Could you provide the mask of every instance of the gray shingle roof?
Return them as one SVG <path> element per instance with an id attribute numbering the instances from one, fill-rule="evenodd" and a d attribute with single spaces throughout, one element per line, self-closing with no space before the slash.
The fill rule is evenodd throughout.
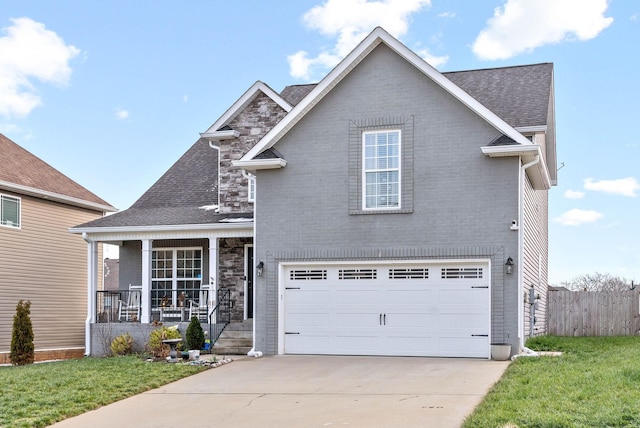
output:
<path id="1" fill-rule="evenodd" d="M 301 85 L 291 85 L 284 88 L 280 95 L 286 101 L 293 106 L 297 105 L 317 84 L 303 84 Z"/>
<path id="2" fill-rule="evenodd" d="M 192 224 L 208 224 L 217 222 L 223 218 L 232 216 L 216 214 L 214 210 L 207 210 L 199 208 L 218 204 L 217 180 L 218 176 L 218 151 L 210 147 L 206 139 L 200 139 L 154 184 L 127 210 L 81 225 L 76 227 L 113 227 L 167 225 Z M 251 214 L 244 214 L 243 217 L 251 217 Z"/>
<path id="3" fill-rule="evenodd" d="M 553 79 L 553 63 L 542 63 L 540 64 L 442 73 L 446 77 L 514 128 L 547 125 L 549 101 Z"/>

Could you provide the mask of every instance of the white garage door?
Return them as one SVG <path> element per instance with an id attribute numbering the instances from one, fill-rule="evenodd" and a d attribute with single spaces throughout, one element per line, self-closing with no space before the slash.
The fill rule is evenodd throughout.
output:
<path id="1" fill-rule="evenodd" d="M 490 358 L 490 277 L 487 263 L 463 263 L 423 264 L 406 265 L 392 264 L 376 265 L 284 266 L 284 353 L 296 354 L 377 355 L 466 357 Z"/>

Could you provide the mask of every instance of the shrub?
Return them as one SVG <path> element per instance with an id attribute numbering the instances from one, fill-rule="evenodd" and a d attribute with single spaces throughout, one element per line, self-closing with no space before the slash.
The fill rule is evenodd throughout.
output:
<path id="1" fill-rule="evenodd" d="M 157 358 L 164 358 L 169 356 L 170 346 L 161 342 L 164 340 L 182 338 L 177 326 L 169 327 L 162 326 L 160 328 L 153 330 L 150 334 L 148 345 L 150 353 Z M 180 343 L 177 348 L 180 349 Z"/>
<path id="2" fill-rule="evenodd" d="M 31 302 L 20 300 L 17 305 L 16 310 L 16 314 L 13 319 L 13 327 L 11 343 L 10 360 L 13 365 L 24 365 L 34 363 L 34 337 L 31 319 L 30 318 L 30 310 Z"/>
<path id="3" fill-rule="evenodd" d="M 186 331 L 186 342 L 188 349 L 193 350 L 201 350 L 204 346 L 205 341 L 205 337 L 204 332 L 201 326 L 200 322 L 196 316 L 193 316 L 191 319 Z"/>
<path id="4" fill-rule="evenodd" d="M 127 355 L 132 353 L 133 343 L 133 337 L 129 333 L 125 333 L 116 337 L 111 343 L 110 348 L 113 355 Z"/>

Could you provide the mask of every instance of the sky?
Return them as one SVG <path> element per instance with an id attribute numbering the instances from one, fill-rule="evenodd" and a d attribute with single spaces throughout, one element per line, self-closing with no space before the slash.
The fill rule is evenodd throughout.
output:
<path id="1" fill-rule="evenodd" d="M 376 0 L 299 0 L 292 2 L 253 0 L 231 1 L 156 1 L 0 0 L 0 132 L 122 211 L 131 205 L 258 79 L 280 92 L 286 85 L 317 82 L 375 27 L 380 25 L 441 72 L 552 62 L 554 69 L 558 169 L 558 185 L 549 192 L 550 283 L 556 285 L 582 274 L 601 272 L 640 282 L 640 134 L 632 130 L 640 116 L 640 2 L 628 0 Z"/>

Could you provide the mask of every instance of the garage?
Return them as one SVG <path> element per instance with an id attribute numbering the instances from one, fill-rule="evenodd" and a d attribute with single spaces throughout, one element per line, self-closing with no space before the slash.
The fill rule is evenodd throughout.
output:
<path id="1" fill-rule="evenodd" d="M 286 354 L 366 355 L 403 356 L 465 357 L 490 358 L 491 308 L 489 262 L 459 262 L 379 263 L 294 264 L 281 266 L 283 294 L 283 318 L 281 333 Z"/>

